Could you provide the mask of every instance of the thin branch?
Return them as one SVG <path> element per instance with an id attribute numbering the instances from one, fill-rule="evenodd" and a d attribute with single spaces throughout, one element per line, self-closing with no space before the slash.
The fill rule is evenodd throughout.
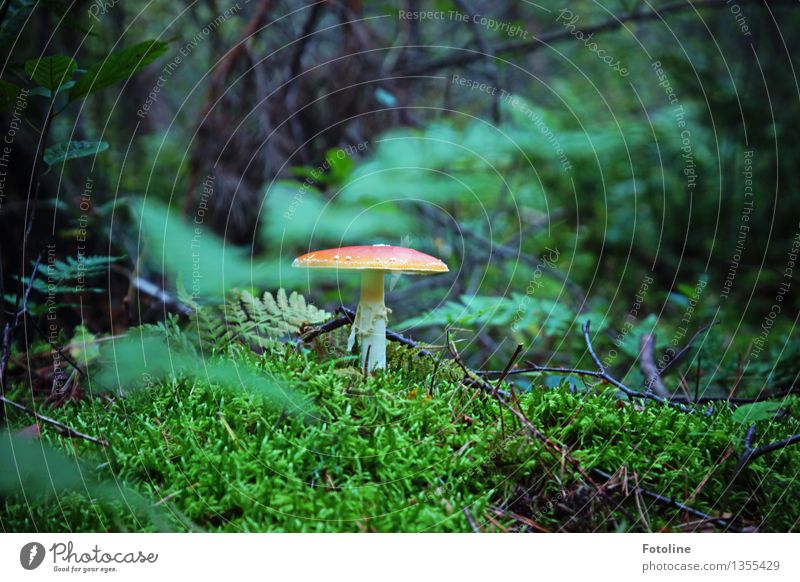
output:
<path id="1" fill-rule="evenodd" d="M 462 510 L 466 518 L 469 525 L 474 533 L 481 533 L 481 527 L 477 524 L 469 511 L 468 507 L 465 506 Z"/>
<path id="2" fill-rule="evenodd" d="M 507 376 L 509 372 L 518 358 L 523 348 L 523 344 L 518 344 L 514 352 L 500 375 L 497 380 L 495 384 L 495 391 L 498 390 L 500 385 L 504 380 Z"/>
<path id="3" fill-rule="evenodd" d="M 645 390 L 649 392 L 651 390 L 662 397 L 669 398 L 671 395 L 662 382 L 657 364 L 656 364 L 654 355 L 656 342 L 656 335 L 651 333 L 646 333 L 641 336 L 640 343 L 640 367 L 642 372 L 645 377 Z"/>
<path id="4" fill-rule="evenodd" d="M 27 307 L 29 298 L 41 259 L 41 253 L 34 263 L 33 269 L 27 285 L 23 292 L 21 300 L 21 305 L 19 305 L 19 294 L 17 297 L 17 304 L 19 308 L 15 313 L 12 321 L 6 324 L 3 332 L 2 345 L 2 354 L 0 354 L 0 396 L 5 394 L 6 381 L 8 360 L 10 356 L 12 340 L 20 324 L 27 312 Z"/>
<path id="5" fill-rule="evenodd" d="M 184 315 L 191 315 L 194 311 L 189 307 L 182 303 L 165 290 L 154 283 L 132 273 L 128 272 L 129 279 L 132 286 L 138 291 L 158 300 L 166 306 L 174 308 L 178 313 Z M 120 272 L 125 272 L 125 269 L 121 269 Z"/>
<path id="6" fill-rule="evenodd" d="M 583 326 L 583 334 L 587 349 L 598 370 L 589 370 L 566 367 L 552 367 L 540 366 L 531 361 L 527 361 L 528 367 L 509 371 L 506 375 L 530 373 L 551 373 L 573 375 L 598 378 L 614 386 L 631 398 L 639 398 L 649 400 L 675 408 L 684 412 L 689 412 L 693 410 L 687 407 L 673 399 L 667 399 L 647 391 L 642 392 L 632 389 L 609 374 L 605 369 L 592 344 L 590 333 L 590 322 L 588 319 Z M 498 371 L 491 370 L 478 372 L 479 375 L 494 375 Z"/>
<path id="7" fill-rule="evenodd" d="M 597 468 L 593 468 L 587 473 L 580 465 L 578 461 L 567 452 L 565 448 L 552 441 L 532 424 L 523 413 L 512 406 L 497 392 L 496 399 L 521 421 L 521 424 L 549 450 L 562 456 L 584 479 L 588 483 L 594 487 L 599 495 L 605 495 L 603 488 L 596 484 L 591 475 L 598 476 L 607 482 L 611 480 L 612 476 Z M 727 520 L 714 517 L 678 501 L 648 490 L 637 484 L 635 488 L 643 495 L 655 500 L 659 503 L 672 507 L 731 531 L 739 531 Z M 455 347 L 450 340 L 448 331 L 447 344 L 448 348 L 455 361 L 462 369 L 466 376 L 488 393 L 492 394 L 496 388 L 466 366 Z M 589 326 L 588 321 L 584 328 L 584 333 L 587 339 L 589 349 L 595 362 L 601 369 L 597 372 L 589 372 L 589 375 L 596 375 L 605 379 L 607 375 L 591 345 L 589 337 Z M 766 446 L 771 450 L 788 445 L 781 442 Z M 800 435 L 791 438 L 800 440 Z M 636 393 L 642 398 L 645 394 Z"/>
<path id="8" fill-rule="evenodd" d="M 325 323 L 311 329 L 302 334 L 298 339 L 298 343 L 307 343 L 320 336 L 345 326 L 354 322 L 355 318 L 355 312 L 347 307 L 341 306 L 336 311 L 341 315 Z M 386 334 L 387 339 L 412 348 L 418 348 L 420 356 L 431 356 L 433 355 L 429 350 L 422 348 L 414 341 L 394 331 L 387 329 Z"/>
<path id="9" fill-rule="evenodd" d="M 698 337 L 704 332 L 713 326 L 718 324 L 720 322 L 713 322 L 703 326 L 697 330 L 684 347 L 660 368 L 659 374 L 663 376 L 669 368 L 673 366 L 677 362 L 686 354 Z"/>
<path id="10" fill-rule="evenodd" d="M 671 498 L 659 494 L 649 490 L 636 483 L 632 486 L 643 495 L 652 499 L 659 503 L 679 510 L 725 529 L 736 532 L 741 531 L 732 525 L 728 520 L 721 518 L 717 518 L 703 512 Z M 590 471 L 598 477 L 610 481 L 613 476 L 599 469 L 595 468 Z"/>
<path id="11" fill-rule="evenodd" d="M 631 389 L 621 382 L 608 374 L 605 370 L 593 347 L 590 336 L 590 320 L 587 320 L 583 327 L 583 334 L 587 349 L 592 359 L 598 367 L 599 377 L 618 388 L 630 397 L 649 399 L 656 402 L 674 407 L 684 412 L 689 412 L 691 409 L 647 391 L 643 392 Z"/>
<path id="12" fill-rule="evenodd" d="M 328 333 L 352 323 L 352 319 L 345 315 L 343 315 L 332 319 L 325 323 L 314 327 L 299 336 L 298 340 L 298 344 L 307 343 L 323 334 Z"/>
<path id="13" fill-rule="evenodd" d="M 691 402 L 700 404 L 712 402 L 724 402 L 735 406 L 776 399 L 782 399 L 791 396 L 800 394 L 797 388 L 792 388 L 783 392 L 762 394 L 758 396 L 749 398 L 745 397 L 713 396 L 705 396 L 694 399 L 690 399 L 683 395 L 675 395 L 669 399 L 673 402 Z"/>
<path id="14" fill-rule="evenodd" d="M 85 379 L 86 374 L 79 366 L 63 349 L 53 342 L 50 339 L 33 319 L 30 320 L 34 328 L 49 345 L 53 349 Z"/>
<path id="15" fill-rule="evenodd" d="M 724 8 L 729 5 L 729 0 L 708 0 L 700 2 L 688 2 L 683 0 L 646 12 L 635 10 L 619 17 L 615 16 L 601 23 L 574 30 L 565 28 L 549 32 L 528 41 L 514 41 L 496 46 L 491 49 L 491 54 L 512 54 L 529 53 L 545 47 L 552 43 L 571 39 L 579 32 L 583 33 L 583 38 L 623 27 L 627 22 L 641 22 L 655 20 L 667 15 L 695 10 Z M 401 70 L 398 74 L 410 76 L 427 74 L 449 67 L 460 67 L 487 57 L 482 51 L 464 50 Z M 742 4 L 749 3 L 764 4 L 763 0 L 742 0 Z M 792 1 L 788 0 L 783 4 L 796 4 Z M 773 5 L 780 2 L 773 0 L 769 3 Z"/>
<path id="16" fill-rule="evenodd" d="M 540 525 L 527 517 L 509 510 L 504 510 L 498 507 L 491 507 L 490 510 L 499 517 L 504 518 L 510 518 L 537 531 L 544 533 L 551 533 L 551 531 Z"/>
<path id="17" fill-rule="evenodd" d="M 76 430 L 56 420 L 41 414 L 32 409 L 9 399 L 4 396 L 0 396 L 0 402 L 13 408 L 30 415 L 42 422 L 53 427 L 63 436 L 71 438 L 79 438 L 107 447 L 109 443 L 103 439 L 91 436 Z"/>
<path id="18" fill-rule="evenodd" d="M 508 395 L 483 379 L 472 370 L 467 367 L 450 338 L 448 329 L 447 336 L 447 347 L 454 360 L 473 384 L 477 386 L 493 396 L 499 403 L 516 417 L 526 429 L 552 453 L 565 460 L 572 466 L 574 470 L 582 476 L 587 483 L 597 489 L 597 486 L 587 472 L 582 468 L 577 460 L 562 446 L 554 442 L 537 428 L 525 415 L 510 404 L 505 399 Z"/>
<path id="19" fill-rule="evenodd" d="M 788 438 L 770 443 L 753 449 L 752 443 L 756 432 L 756 426 L 754 423 L 748 430 L 745 436 L 744 443 L 744 449 L 739 459 L 739 461 L 734 471 L 734 478 L 751 462 L 761 456 L 787 447 L 794 444 L 800 443 L 800 434 L 796 434 Z"/>
<path id="20" fill-rule="evenodd" d="M 413 348 L 418 348 L 420 356 L 432 356 L 433 354 L 429 350 L 419 347 L 417 343 L 409 338 L 407 338 L 398 333 L 386 328 L 386 338 L 391 341 Z M 347 316 L 350 320 L 351 323 L 355 318 L 355 312 L 347 307 L 341 306 L 337 311 Z"/>

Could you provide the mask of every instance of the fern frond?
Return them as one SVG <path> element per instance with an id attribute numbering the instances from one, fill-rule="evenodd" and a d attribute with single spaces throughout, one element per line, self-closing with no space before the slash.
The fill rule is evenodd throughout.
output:
<path id="1" fill-rule="evenodd" d="M 179 279 L 177 287 L 177 297 L 180 302 L 192 310 L 188 332 L 193 335 L 202 353 L 212 353 L 222 351 L 235 340 L 235 333 L 229 328 L 224 319 L 213 306 L 201 305 L 185 288 Z"/>
<path id="2" fill-rule="evenodd" d="M 75 293 L 80 291 L 89 292 L 102 292 L 104 289 L 86 287 L 83 283 L 90 278 L 107 272 L 111 264 L 118 261 L 122 257 L 104 256 L 93 256 L 79 255 L 75 257 L 68 257 L 64 260 L 56 259 L 49 261 L 43 261 L 38 267 L 39 277 L 33 280 L 32 288 L 43 293 Z M 25 286 L 30 283 L 30 277 L 23 277 L 22 281 Z"/>
<path id="3" fill-rule="evenodd" d="M 228 325 L 240 338 L 263 348 L 271 340 L 299 333 L 302 328 L 308 325 L 320 323 L 330 318 L 331 314 L 308 303 L 302 295 L 292 292 L 288 297 L 284 289 L 279 289 L 274 297 L 268 291 L 260 298 L 245 290 L 235 291 L 230 294 L 230 300 L 226 302 L 224 313 Z"/>

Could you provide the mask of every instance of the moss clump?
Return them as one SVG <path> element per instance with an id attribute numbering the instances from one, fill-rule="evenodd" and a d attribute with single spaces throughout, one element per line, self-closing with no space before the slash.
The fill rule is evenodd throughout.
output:
<path id="1" fill-rule="evenodd" d="M 366 378 L 340 361 L 322 361 L 312 352 L 303 354 L 277 344 L 259 356 L 237 347 L 227 355 L 309 396 L 314 406 L 300 414 L 271 409 L 260 396 L 178 378 L 116 400 L 93 398 L 53 411 L 64 423 L 109 441 L 107 450 L 79 440 L 65 441 L 43 428 L 44 440 L 89 462 L 97 477 L 122 483 L 159 505 L 172 529 L 196 528 L 212 531 L 470 531 L 463 507 L 488 530 L 536 528 L 509 517 L 509 511 L 526 516 L 547 530 L 677 530 L 686 519 L 675 510 L 617 495 L 614 503 L 595 495 L 564 463 L 521 430 L 513 417 L 487 395 L 461 385 L 459 371 L 446 362 L 436 368 L 430 358 L 417 358 L 403 347 L 393 350 L 391 372 Z M 630 484 L 636 479 L 658 493 L 684 501 L 702 484 L 691 505 L 714 515 L 733 514 L 741 523 L 779 532 L 796 529 L 800 488 L 800 447 L 788 448 L 752 462 L 731 486 L 731 477 L 746 426 L 735 423 L 728 408 L 687 414 L 668 408 L 621 401 L 610 387 L 582 396 L 563 388 L 546 390 L 536 387 L 519 397 L 526 416 L 548 436 L 566 445 L 583 466 L 613 472 L 625 466 Z M 2 526 L 6 531 L 37 530 L 43 531 L 152 530 L 159 526 L 121 501 L 95 502 L 89 489 L 32 500 L 17 494 L 2 500 Z M 784 416 L 785 420 L 759 426 L 759 440 L 766 442 L 800 431 L 794 416 Z M 11 417 L 21 427 L 27 419 Z"/>

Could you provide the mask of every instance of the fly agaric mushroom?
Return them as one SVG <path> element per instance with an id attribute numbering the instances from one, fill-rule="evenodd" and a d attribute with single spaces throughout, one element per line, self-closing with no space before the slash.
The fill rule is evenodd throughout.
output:
<path id="1" fill-rule="evenodd" d="M 360 300 L 352 327 L 348 342 L 348 350 L 352 349 L 356 337 L 359 343 L 361 358 L 361 366 L 370 371 L 374 369 L 386 369 L 386 324 L 390 310 L 384 306 L 384 277 L 386 273 L 402 273 L 424 275 L 449 271 L 447 265 L 439 259 L 409 248 L 379 244 L 371 246 L 352 246 L 324 250 L 308 253 L 294 260 L 293 267 L 363 271 Z"/>

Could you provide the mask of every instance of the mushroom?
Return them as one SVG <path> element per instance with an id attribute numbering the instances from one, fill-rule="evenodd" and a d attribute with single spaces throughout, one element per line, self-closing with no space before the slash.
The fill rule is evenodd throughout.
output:
<path id="1" fill-rule="evenodd" d="M 352 348 L 357 337 L 360 346 L 361 366 L 369 370 L 386 368 L 386 325 L 390 311 L 384 304 L 384 277 L 387 272 L 424 275 L 449 271 L 447 265 L 439 259 L 410 248 L 379 244 L 370 246 L 351 246 L 310 252 L 294 260 L 293 267 L 363 271 L 360 299 L 348 342 L 348 351 Z"/>

